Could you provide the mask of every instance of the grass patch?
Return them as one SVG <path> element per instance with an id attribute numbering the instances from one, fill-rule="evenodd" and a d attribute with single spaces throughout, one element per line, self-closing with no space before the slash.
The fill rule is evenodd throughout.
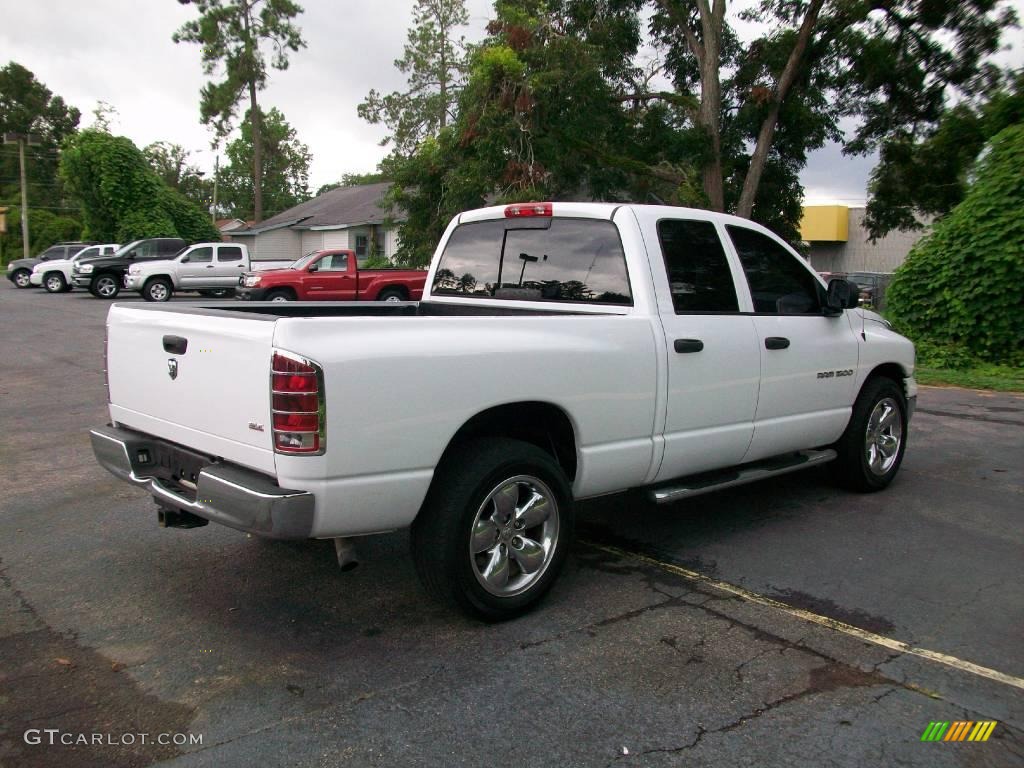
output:
<path id="1" fill-rule="evenodd" d="M 945 368 L 920 365 L 915 371 L 915 378 L 919 384 L 942 386 L 955 386 L 976 389 L 985 389 L 1012 392 L 1024 392 L 1024 368 L 1007 366 L 982 364 L 960 369 Z"/>

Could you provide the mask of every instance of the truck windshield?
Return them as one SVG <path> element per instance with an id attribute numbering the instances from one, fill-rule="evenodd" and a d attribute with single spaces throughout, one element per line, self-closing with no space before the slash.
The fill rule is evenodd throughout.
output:
<path id="1" fill-rule="evenodd" d="M 441 256 L 431 289 L 433 294 L 477 298 L 497 298 L 521 300 L 632 305 L 632 297 L 622 245 L 615 224 L 605 220 L 559 217 L 550 221 L 550 226 L 539 223 L 536 229 L 508 225 L 504 219 L 475 222 L 460 225 L 452 234 Z"/>
<path id="2" fill-rule="evenodd" d="M 318 250 L 317 251 L 313 251 L 299 258 L 289 265 L 289 269 L 303 269 L 315 259 L 322 252 Z"/>
<path id="3" fill-rule="evenodd" d="M 132 242 L 124 246 L 117 250 L 113 255 L 115 257 L 122 257 L 126 256 L 140 244 L 144 241 L 140 239 Z"/>

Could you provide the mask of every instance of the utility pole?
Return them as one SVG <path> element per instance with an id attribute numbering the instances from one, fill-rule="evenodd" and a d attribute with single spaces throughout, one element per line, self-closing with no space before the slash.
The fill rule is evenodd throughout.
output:
<path id="1" fill-rule="evenodd" d="M 4 134 L 4 145 L 17 142 L 19 149 L 20 179 L 21 193 L 21 210 L 20 214 L 23 245 L 23 257 L 27 259 L 30 255 L 27 189 L 25 150 L 26 144 L 33 146 L 39 145 L 42 140 L 39 135 L 30 133 L 20 133 L 10 132 Z"/>
<path id="2" fill-rule="evenodd" d="M 213 196 L 212 210 L 211 214 L 213 223 L 216 224 L 217 218 L 218 190 L 219 166 L 219 152 L 215 157 Z"/>

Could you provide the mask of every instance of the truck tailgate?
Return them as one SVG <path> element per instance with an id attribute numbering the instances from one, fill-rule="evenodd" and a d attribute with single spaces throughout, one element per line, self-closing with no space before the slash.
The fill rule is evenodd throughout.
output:
<path id="1" fill-rule="evenodd" d="M 114 422 L 259 471 L 273 473 L 275 467 L 270 419 L 270 369 L 275 322 L 267 317 L 227 317 L 180 308 L 162 310 L 115 304 L 108 316 L 107 366 L 111 399 L 110 412 Z"/>

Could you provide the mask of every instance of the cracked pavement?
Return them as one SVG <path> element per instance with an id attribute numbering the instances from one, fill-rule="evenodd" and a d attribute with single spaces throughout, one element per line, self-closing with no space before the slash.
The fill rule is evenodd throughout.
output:
<path id="1" fill-rule="evenodd" d="M 330 542 L 269 543 L 214 525 L 194 530 L 161 530 L 146 494 L 111 478 L 93 462 L 85 429 L 105 420 L 102 362 L 104 303 L 80 293 L 55 295 L 0 286 L 5 374 L 0 379 L 0 492 L 0 766 L 237 766 L 259 765 L 448 766 L 738 766 L 811 765 L 1012 766 L 1024 763 L 1024 691 L 926 660 L 893 652 L 588 544 L 595 540 L 657 557 L 816 613 L 1019 676 L 1023 675 L 1024 555 L 1020 502 L 1024 484 L 1024 455 L 1019 426 L 1024 398 L 924 388 L 901 478 L 889 492 L 865 497 L 837 492 L 820 472 L 802 473 L 660 509 L 632 493 L 588 503 L 581 510 L 581 536 L 561 580 L 541 609 L 515 622 L 487 627 L 446 612 L 429 601 L 415 579 L 404 532 L 360 541 L 363 565 L 351 574 L 338 571 Z M 73 733 L 201 733 L 202 745 L 28 746 L 21 736 L 27 728 L 57 728 Z M 985 744 L 922 744 L 918 738 L 931 720 L 999 720 Z"/>

